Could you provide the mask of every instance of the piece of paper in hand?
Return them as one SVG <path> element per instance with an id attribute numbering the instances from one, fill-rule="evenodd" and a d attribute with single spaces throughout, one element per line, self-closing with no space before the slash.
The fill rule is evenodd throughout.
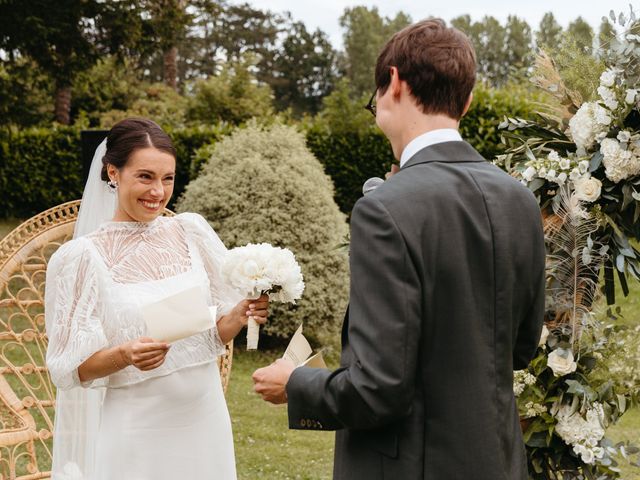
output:
<path id="1" fill-rule="evenodd" d="M 296 367 L 301 365 L 312 353 L 312 349 L 309 343 L 302 333 L 303 326 L 301 324 L 294 334 L 282 357 L 284 359 L 291 360 Z"/>
<path id="2" fill-rule="evenodd" d="M 322 351 L 321 351 L 310 357 L 300 365 L 312 368 L 318 368 L 327 369 L 327 367 L 323 357 Z"/>
<path id="3" fill-rule="evenodd" d="M 327 368 L 321 351 L 312 356 L 311 355 L 312 351 L 313 351 L 308 341 L 303 334 L 303 325 L 301 324 L 294 334 L 287 348 L 284 353 L 282 358 L 292 361 L 296 367 L 303 366 L 314 368 Z"/>
<path id="4" fill-rule="evenodd" d="M 173 342 L 205 331 L 215 326 L 216 312 L 216 307 L 208 307 L 203 287 L 195 286 L 164 298 L 159 301 L 142 306 L 142 315 L 147 327 L 147 335 L 157 341 Z"/>

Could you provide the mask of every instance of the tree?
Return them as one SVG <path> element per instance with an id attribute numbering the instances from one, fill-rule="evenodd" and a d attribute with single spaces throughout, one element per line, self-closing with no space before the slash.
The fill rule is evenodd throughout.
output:
<path id="1" fill-rule="evenodd" d="M 117 47 L 109 38 L 128 39 L 133 42 L 138 38 L 137 29 L 138 23 L 132 13 L 135 9 L 130 0 L 124 0 L 120 2 L 103 2 L 96 0 L 63 0 L 55 2 L 48 0 L 4 0 L 0 5 L 0 48 L 8 52 L 12 61 L 21 55 L 33 59 L 41 70 L 53 79 L 55 87 L 55 118 L 59 123 L 66 124 L 70 123 L 71 85 L 76 75 L 94 65 L 100 57 Z M 118 49 L 123 48 L 127 43 L 123 43 Z"/>
<path id="2" fill-rule="evenodd" d="M 511 68 L 521 71 L 525 69 L 531 62 L 532 52 L 532 36 L 531 29 L 527 22 L 520 19 L 516 16 L 509 15 L 507 20 L 506 31 L 506 61 Z"/>
<path id="3" fill-rule="evenodd" d="M 599 28 L 598 39 L 598 47 L 602 49 L 608 47 L 612 39 L 616 38 L 616 31 L 614 26 L 607 20 L 604 18 Z"/>
<path id="4" fill-rule="evenodd" d="M 273 113 L 272 106 L 272 92 L 268 86 L 257 84 L 253 75 L 250 71 L 252 64 L 246 61 L 241 62 L 229 62 L 224 70 L 218 75 L 197 81 L 194 86 L 194 90 L 187 113 L 187 120 L 210 124 L 226 121 L 237 125 L 254 117 L 266 117 Z"/>
<path id="5" fill-rule="evenodd" d="M 593 46 L 594 33 L 592 27 L 581 17 L 579 17 L 569 24 L 567 31 L 569 38 L 574 41 L 578 47 L 586 53 L 591 54 Z"/>
<path id="6" fill-rule="evenodd" d="M 274 92 L 276 104 L 281 110 L 291 107 L 295 113 L 299 114 L 305 112 L 317 113 L 321 105 L 322 99 L 332 91 L 337 77 L 336 64 L 336 52 L 332 47 L 327 36 L 319 29 L 312 33 L 308 32 L 304 24 L 300 22 L 294 22 L 276 54 L 272 79 L 267 80 Z"/>
<path id="7" fill-rule="evenodd" d="M 344 40 L 346 59 L 346 73 L 356 94 L 360 95 L 368 91 L 372 91 L 374 86 L 374 72 L 376 61 L 382 47 L 392 34 L 408 25 L 411 21 L 409 16 L 401 12 L 392 19 L 381 17 L 376 6 L 370 9 L 362 6 L 345 9 L 339 23 L 344 30 Z"/>
<path id="8" fill-rule="evenodd" d="M 23 57 L 17 59 L 13 62 L 0 62 L 0 125 L 9 125 L 32 126 L 49 122 L 53 114 L 53 106 L 50 100 L 53 92 L 53 85 L 50 79 L 40 71 L 31 59 Z"/>
<path id="9" fill-rule="evenodd" d="M 146 12 L 151 15 L 150 25 L 155 35 L 156 41 L 162 52 L 163 64 L 163 79 L 165 84 L 175 90 L 177 89 L 178 75 L 177 59 L 178 53 L 178 46 L 181 40 L 183 40 L 186 34 L 187 28 L 192 18 L 187 11 L 187 7 L 186 0 L 144 0 L 143 3 Z"/>
<path id="10" fill-rule="evenodd" d="M 537 47 L 545 49 L 557 46 L 561 42 L 562 27 L 557 22 L 552 12 L 546 12 L 539 25 L 539 30 L 535 33 Z"/>

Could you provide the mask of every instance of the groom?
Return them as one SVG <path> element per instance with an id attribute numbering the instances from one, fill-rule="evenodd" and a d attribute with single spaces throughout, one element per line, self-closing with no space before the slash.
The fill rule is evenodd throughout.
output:
<path id="1" fill-rule="evenodd" d="M 377 106 L 370 107 L 400 162 L 400 170 L 374 191 L 357 202 L 352 213 L 350 261 L 351 273 L 350 302 L 343 326 L 341 368 L 332 372 L 304 367 L 296 369 L 284 359 L 254 372 L 255 390 L 273 404 L 288 402 L 289 428 L 336 430 L 334 478 L 339 480 L 378 479 L 407 480 L 526 480 L 527 462 L 512 385 L 514 369 L 525 368 L 535 352 L 540 336 L 544 303 L 545 253 L 539 208 L 532 194 L 521 184 L 481 157 L 458 133 L 458 124 L 471 102 L 476 68 L 474 50 L 465 35 L 434 18 L 409 26 L 392 37 L 380 53 L 375 70 Z"/>

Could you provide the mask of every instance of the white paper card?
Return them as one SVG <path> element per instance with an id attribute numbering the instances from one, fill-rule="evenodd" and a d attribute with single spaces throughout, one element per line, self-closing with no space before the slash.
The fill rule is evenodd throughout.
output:
<path id="1" fill-rule="evenodd" d="M 282 358 L 292 361 L 296 367 L 303 364 L 303 362 L 312 354 L 312 349 L 309 343 L 302 333 L 302 326 L 301 324 L 294 334 L 284 353 Z"/>
<path id="2" fill-rule="evenodd" d="M 148 336 L 158 341 L 173 342 L 205 331 L 215 326 L 216 312 L 216 307 L 208 307 L 205 294 L 201 287 L 197 286 L 182 291 L 142 307 L 142 315 L 147 327 Z"/>
<path id="3" fill-rule="evenodd" d="M 282 357 L 293 362 L 296 368 L 300 366 L 306 366 L 312 368 L 327 368 L 321 351 L 312 356 L 311 357 L 312 349 L 308 341 L 303 334 L 303 325 L 301 324 L 294 334 Z"/>

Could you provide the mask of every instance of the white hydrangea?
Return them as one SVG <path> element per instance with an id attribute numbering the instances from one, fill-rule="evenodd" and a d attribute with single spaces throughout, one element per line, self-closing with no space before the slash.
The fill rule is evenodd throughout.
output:
<path id="1" fill-rule="evenodd" d="M 537 380 L 536 377 L 525 370 L 521 370 L 517 371 L 514 371 L 514 381 L 513 385 L 515 397 L 521 395 L 524 390 L 527 386 L 535 384 Z"/>
<path id="2" fill-rule="evenodd" d="M 604 86 L 597 87 L 597 91 L 606 107 L 611 110 L 617 109 L 619 104 L 617 100 L 615 92 L 611 89 Z"/>
<path id="3" fill-rule="evenodd" d="M 584 102 L 574 116 L 569 120 L 569 132 L 578 149 L 585 151 L 593 145 L 596 140 L 596 136 L 604 133 L 605 135 L 611 122 L 611 115 L 604 107 L 594 102 Z"/>
<path id="4" fill-rule="evenodd" d="M 524 417 L 529 418 L 535 417 L 547 412 L 547 410 L 545 406 L 541 404 L 530 401 L 525 404 L 525 408 Z"/>
<path id="5" fill-rule="evenodd" d="M 617 183 L 624 179 L 631 177 L 640 173 L 640 158 L 633 151 L 622 148 L 617 139 L 607 138 L 600 143 L 600 151 L 603 156 L 602 162 L 605 168 L 605 175 L 612 181 Z"/>
<path id="6" fill-rule="evenodd" d="M 598 447 L 600 441 L 604 436 L 605 432 L 604 423 L 604 411 L 601 403 L 595 402 L 586 411 L 586 415 L 583 416 L 580 411 L 573 411 L 572 405 L 564 405 L 559 408 L 552 408 L 552 413 L 556 411 L 555 416 L 557 420 L 557 424 L 555 428 L 556 433 L 569 445 L 580 445 L 592 449 Z"/>

